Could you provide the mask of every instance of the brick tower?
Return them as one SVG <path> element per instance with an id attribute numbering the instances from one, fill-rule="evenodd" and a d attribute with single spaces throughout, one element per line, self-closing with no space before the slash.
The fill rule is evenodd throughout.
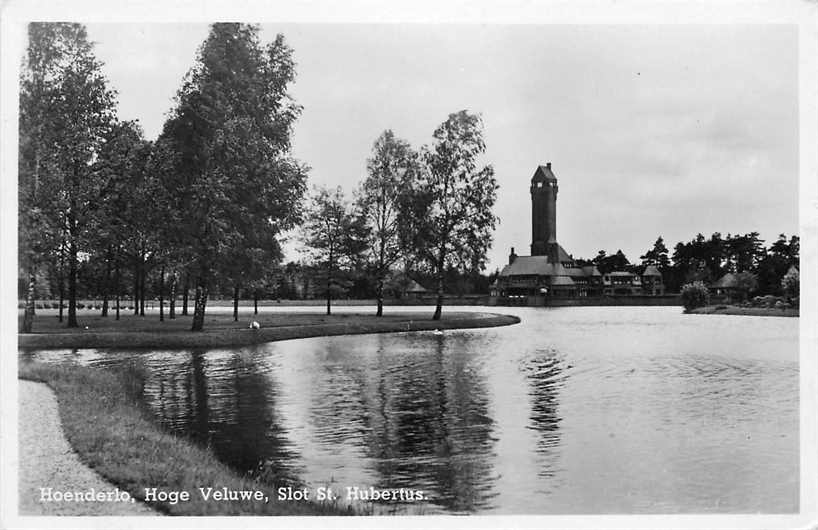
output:
<path id="1" fill-rule="evenodd" d="M 549 161 L 545 166 L 539 165 L 531 180 L 532 216 L 532 233 L 531 256 L 537 256 L 546 255 L 551 263 L 558 263 L 558 246 L 556 236 L 556 200 L 558 189 L 557 180 L 551 169 L 551 164 Z"/>

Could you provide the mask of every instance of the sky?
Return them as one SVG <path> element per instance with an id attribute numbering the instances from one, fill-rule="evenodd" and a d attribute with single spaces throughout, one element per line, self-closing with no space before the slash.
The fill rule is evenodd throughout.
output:
<path id="1" fill-rule="evenodd" d="M 550 162 L 558 180 L 557 239 L 573 257 L 594 257 L 601 248 L 611 254 L 620 248 L 634 263 L 661 235 L 669 248 L 698 234 L 759 232 L 769 245 L 780 233 L 793 234 L 798 231 L 798 66 L 797 27 L 790 25 L 438 25 L 264 24 L 260 35 L 266 44 L 281 32 L 294 51 L 297 77 L 289 92 L 304 109 L 294 128 L 293 155 L 310 166 L 309 185 L 341 186 L 350 193 L 364 177 L 373 142 L 387 128 L 417 147 L 431 143 L 433 130 L 451 114 L 464 108 L 482 115 L 487 149 L 482 161 L 493 166 L 500 187 L 495 212 L 500 219 L 489 255 L 489 271 L 504 264 L 512 245 L 520 255 L 528 254 L 531 241 L 529 181 L 538 165 Z M 88 24 L 88 31 L 112 87 L 118 91 L 120 119 L 139 119 L 149 139 L 157 137 L 174 96 L 209 29 L 205 24 L 128 24 Z"/>

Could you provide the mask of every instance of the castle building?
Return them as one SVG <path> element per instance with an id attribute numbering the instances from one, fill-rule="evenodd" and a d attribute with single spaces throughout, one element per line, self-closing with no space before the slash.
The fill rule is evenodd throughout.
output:
<path id="1" fill-rule="evenodd" d="M 508 263 L 499 274 L 496 290 L 499 297 L 524 297 L 535 296 L 574 297 L 597 296 L 602 294 L 602 276 L 595 266 L 578 266 L 572 256 L 558 243 L 556 233 L 556 204 L 558 189 L 558 183 L 549 162 L 544 166 L 538 166 L 531 180 L 530 190 L 532 205 L 532 239 L 530 256 L 517 256 L 512 247 Z"/>
<path id="2" fill-rule="evenodd" d="M 518 256 L 512 246 L 507 265 L 503 268 L 491 290 L 493 295 L 502 299 L 527 299 L 527 303 L 537 304 L 545 297 L 554 298 L 593 297 L 619 295 L 664 294 L 661 275 L 655 267 L 649 266 L 641 276 L 630 272 L 615 271 L 604 275 L 593 265 L 579 266 L 572 256 L 557 242 L 556 223 L 556 208 L 558 183 L 549 162 L 545 166 L 539 165 L 531 179 L 530 190 L 532 205 L 532 240 L 529 256 Z"/>

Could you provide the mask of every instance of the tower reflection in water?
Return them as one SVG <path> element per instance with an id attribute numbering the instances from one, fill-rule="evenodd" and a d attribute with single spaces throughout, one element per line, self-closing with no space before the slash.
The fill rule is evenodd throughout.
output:
<path id="1" fill-rule="evenodd" d="M 523 367 L 530 386 L 529 393 L 531 404 L 530 423 L 528 427 L 538 432 L 539 436 L 536 442 L 536 452 L 542 457 L 538 473 L 540 477 L 552 479 L 558 475 L 558 466 L 561 418 L 558 409 L 558 403 L 559 393 L 565 383 L 567 376 L 565 369 L 565 364 L 557 352 L 550 349 L 544 349 L 535 352 L 527 358 Z M 552 482 L 547 481 L 543 483 L 549 491 L 557 485 Z"/>

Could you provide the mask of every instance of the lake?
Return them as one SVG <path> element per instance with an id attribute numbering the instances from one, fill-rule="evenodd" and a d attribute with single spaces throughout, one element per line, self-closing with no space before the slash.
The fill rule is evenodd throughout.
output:
<path id="1" fill-rule="evenodd" d="M 209 445 L 220 459 L 240 471 L 260 475 L 275 484 L 303 484 L 313 487 L 407 488 L 424 491 L 431 499 L 421 505 L 380 507 L 375 512 L 418 513 L 589 514 L 644 513 L 797 513 L 799 492 L 798 318 L 686 315 L 677 307 L 512 308 L 495 310 L 522 317 L 516 326 L 462 331 L 398 333 L 301 339 L 226 350 L 182 351 L 75 350 L 27 352 L 20 359 L 103 365 L 136 364 L 145 371 L 144 399 L 158 421 L 173 431 Z M 337 310 L 358 311 L 369 309 L 351 307 Z"/>

